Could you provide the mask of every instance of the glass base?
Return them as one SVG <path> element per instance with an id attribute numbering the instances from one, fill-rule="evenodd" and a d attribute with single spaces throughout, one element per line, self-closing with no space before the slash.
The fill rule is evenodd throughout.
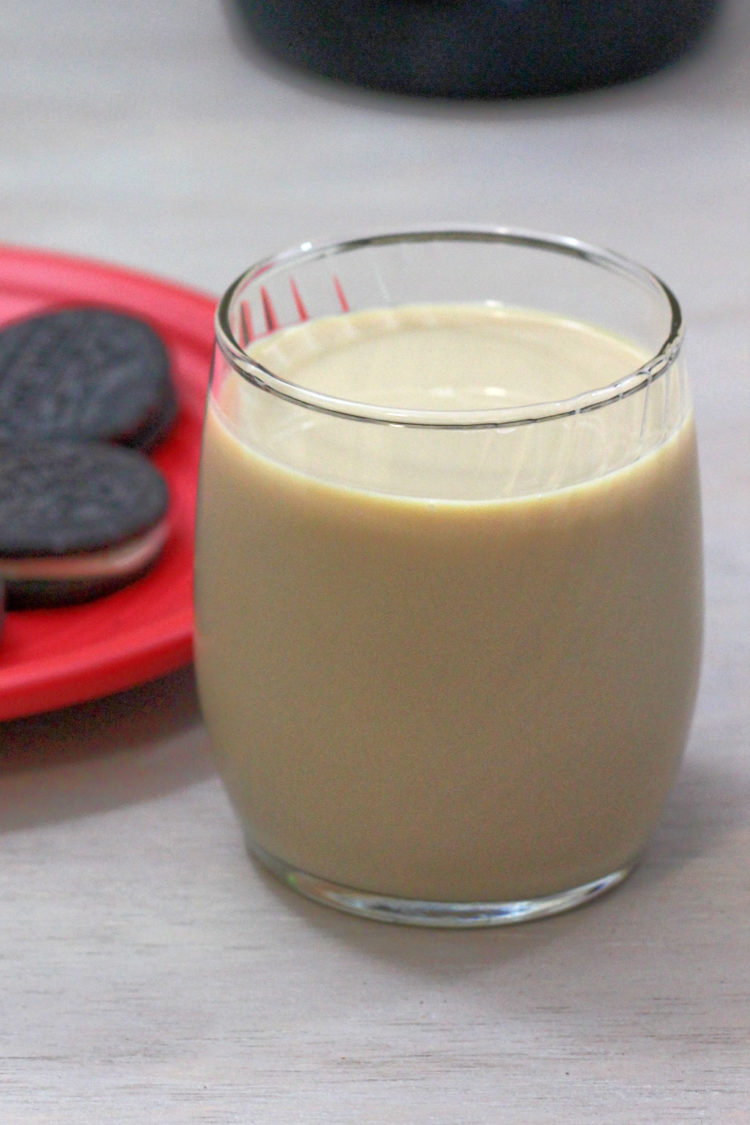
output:
<path id="1" fill-rule="evenodd" d="M 425 927 L 474 928 L 515 924 L 561 913 L 588 903 L 621 883 L 633 869 L 634 863 L 591 882 L 557 893 L 536 898 L 502 902 L 458 902 L 428 901 L 390 896 L 361 891 L 331 882 L 295 868 L 267 852 L 253 841 L 247 840 L 248 851 L 266 868 L 286 885 L 306 897 L 321 904 L 358 916 L 384 922 Z"/>

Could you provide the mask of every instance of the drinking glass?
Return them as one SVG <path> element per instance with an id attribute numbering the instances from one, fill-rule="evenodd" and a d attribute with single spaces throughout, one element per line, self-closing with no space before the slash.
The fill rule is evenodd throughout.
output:
<path id="1" fill-rule="evenodd" d="M 197 526 L 195 655 L 201 704 L 220 773 L 253 855 L 292 888 L 315 900 L 370 918 L 460 928 L 533 919 L 583 904 L 621 882 L 642 855 L 678 768 L 689 731 L 699 672 L 702 625 L 701 519 L 694 420 L 683 359 L 681 311 L 672 291 L 652 273 L 617 254 L 572 239 L 503 228 L 410 231 L 300 247 L 253 265 L 229 287 L 219 306 L 202 452 Z M 555 339 L 553 394 L 503 351 L 479 372 L 473 346 L 487 316 L 515 325 L 530 356 L 546 355 L 548 329 Z M 590 335 L 604 351 L 582 384 L 573 370 Z M 439 338 L 436 365 L 416 348 L 413 336 Z M 401 331 L 404 347 L 374 362 L 386 336 L 389 349 Z"/>

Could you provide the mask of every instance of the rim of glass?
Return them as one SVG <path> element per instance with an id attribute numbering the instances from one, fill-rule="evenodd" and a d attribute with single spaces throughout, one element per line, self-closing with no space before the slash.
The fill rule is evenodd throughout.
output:
<path id="1" fill-rule="evenodd" d="M 503 427 L 568 417 L 597 410 L 640 391 L 660 377 L 674 362 L 682 346 L 683 326 L 680 305 L 671 289 L 653 272 L 621 254 L 571 237 L 546 234 L 513 227 L 437 226 L 335 241 L 307 242 L 263 259 L 241 273 L 225 292 L 215 313 L 216 342 L 227 361 L 238 374 L 260 389 L 299 406 L 346 419 L 407 426 L 446 429 Z M 461 241 L 514 245 L 571 256 L 630 279 L 662 299 L 669 314 L 669 331 L 657 351 L 642 365 L 616 381 L 569 398 L 509 406 L 459 410 L 424 409 L 419 410 L 370 404 L 351 399 L 332 396 L 284 379 L 251 358 L 231 329 L 230 314 L 239 291 L 254 281 L 266 280 L 274 273 L 290 274 L 296 264 L 338 256 L 370 247 L 433 241 Z"/>

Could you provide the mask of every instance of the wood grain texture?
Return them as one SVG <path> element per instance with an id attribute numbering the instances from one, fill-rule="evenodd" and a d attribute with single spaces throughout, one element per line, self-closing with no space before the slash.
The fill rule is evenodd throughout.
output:
<path id="1" fill-rule="evenodd" d="M 633 878 L 603 901 L 568 916 L 503 931 L 423 933 L 358 921 L 304 902 L 252 866 L 214 772 L 189 669 L 119 696 L 0 726 L 0 1124 L 179 1123 L 466 1125 L 632 1125 L 636 1122 L 745 1124 L 750 1118 L 750 648 L 749 569 L 750 293 L 748 208 L 750 11 L 741 0 L 727 0 L 712 35 L 678 65 L 632 86 L 544 101 L 449 104 L 367 94 L 279 68 L 243 41 L 227 9 L 190 0 L 121 4 L 39 2 L 12 6 L 0 23 L 2 237 L 8 241 L 112 260 L 216 292 L 253 259 L 301 239 L 429 221 L 497 222 L 553 230 L 613 246 L 660 271 L 684 301 L 700 434 L 705 507 L 708 608 L 704 674 L 688 755 L 650 851 Z"/>

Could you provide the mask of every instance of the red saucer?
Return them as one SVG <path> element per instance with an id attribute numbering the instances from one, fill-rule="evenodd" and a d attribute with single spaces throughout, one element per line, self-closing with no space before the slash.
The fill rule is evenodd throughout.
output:
<path id="1" fill-rule="evenodd" d="M 214 298 L 140 273 L 79 259 L 0 245 L 0 324 L 62 303 L 105 304 L 144 318 L 159 332 L 169 351 L 180 407 L 177 422 L 168 439 L 151 455 L 165 475 L 170 489 L 170 537 L 161 560 L 148 575 L 117 593 L 83 605 L 66 608 L 7 612 L 0 638 L 0 720 L 28 715 L 102 696 L 160 676 L 189 662 L 192 657 L 192 582 L 194 514 L 203 411 L 213 344 Z"/>

